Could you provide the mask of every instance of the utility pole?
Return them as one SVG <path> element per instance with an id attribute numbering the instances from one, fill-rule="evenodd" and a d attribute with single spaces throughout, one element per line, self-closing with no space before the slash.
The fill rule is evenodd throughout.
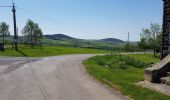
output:
<path id="1" fill-rule="evenodd" d="M 128 31 L 128 44 L 129 42 L 130 33 Z"/>
<path id="2" fill-rule="evenodd" d="M 127 44 L 128 47 L 129 45 L 130 41 L 129 43 L 130 39 L 130 33 L 128 32 Z"/>
<path id="3" fill-rule="evenodd" d="M 3 32 L 3 50 L 1 51 L 4 51 L 5 45 L 5 34 Z"/>
<path id="4" fill-rule="evenodd" d="M 18 39 L 17 34 L 16 21 L 16 16 L 15 12 L 16 14 L 15 4 L 13 3 L 12 9 L 13 15 L 14 29 L 14 42 L 16 52 L 18 49 L 17 45 Z"/>

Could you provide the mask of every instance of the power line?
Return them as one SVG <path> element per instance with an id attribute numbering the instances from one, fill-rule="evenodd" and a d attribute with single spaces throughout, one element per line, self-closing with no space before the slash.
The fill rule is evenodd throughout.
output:
<path id="1" fill-rule="evenodd" d="M 1 7 L 8 7 L 12 8 L 13 16 L 14 30 L 14 40 L 15 48 L 16 52 L 18 50 L 17 43 L 18 45 L 17 41 L 18 43 L 17 38 L 18 40 L 17 32 L 16 19 L 16 12 L 14 0 L 12 0 L 12 6 L 0 6 Z"/>
<path id="2" fill-rule="evenodd" d="M 13 7 L 11 6 L 0 6 L 1 8 L 6 7 Z"/>
<path id="3" fill-rule="evenodd" d="M 28 13 L 35 16 L 42 18 L 46 20 L 53 21 L 51 22 L 56 22 L 62 24 L 66 26 L 71 27 L 75 29 L 82 30 L 89 30 L 89 28 L 87 28 L 83 27 L 83 28 L 78 26 L 63 22 L 54 18 L 48 17 L 50 16 L 45 16 L 31 11 L 26 9 L 15 6 L 16 8 L 17 9 L 24 12 L 24 13 Z M 95 29 L 91 29 L 97 33 L 108 33 L 103 31 L 102 32 L 98 30 Z M 15 4 L 14 1 L 15 0 L 12 0 L 12 4 Z M 11 7 L 13 6 L 9 6 L 7 7 Z M 76 32 L 79 33 L 79 31 Z M 91 26 L 90 28 L 92 28 Z"/>
<path id="4" fill-rule="evenodd" d="M 87 28 L 83 28 L 73 25 L 66 23 L 63 22 L 54 18 L 48 17 L 50 16 L 45 16 L 31 11 L 24 8 L 23 8 L 16 6 L 17 9 L 24 12 L 25 13 L 29 13 L 30 14 L 44 19 L 47 20 L 54 22 L 56 22 L 67 26 L 70 27 L 81 30 L 90 30 Z M 94 31 L 102 33 L 106 33 L 107 32 L 103 32 L 96 30 L 94 30 Z"/>
<path id="5" fill-rule="evenodd" d="M 17 6 L 15 6 L 17 10 L 18 8 L 19 11 L 23 11 L 24 13 L 28 13 L 35 16 L 39 17 L 52 22 L 56 22 L 62 24 L 66 26 L 71 27 L 75 29 L 79 29 L 77 31 L 78 34 L 79 33 L 82 31 L 78 31 L 79 30 L 89 30 L 89 28 L 84 28 L 70 24 L 63 22 L 54 18 L 48 17 L 50 16 L 45 16 L 31 11 L 24 8 L 21 8 Z M 91 29 L 97 33 L 107 33 L 109 32 L 100 31 L 95 29 Z M 12 0 L 12 3 L 15 4 L 14 1 L 15 0 Z M 9 6 L 7 7 L 11 7 L 13 6 Z M 90 28 L 92 28 L 91 26 Z"/>
<path id="6" fill-rule="evenodd" d="M 36 13 L 26 9 L 18 7 L 15 7 L 18 9 L 28 13 L 34 15 L 38 17 L 40 17 L 46 20 L 53 21 L 54 22 L 55 20 L 55 22 L 63 24 L 71 27 L 78 28 L 80 29 L 81 28 L 67 23 L 62 22 L 56 19 L 46 16 Z"/>
<path id="7" fill-rule="evenodd" d="M 14 6 L 10 5 L 12 6 L 0 6 L 2 8 L 11 7 L 12 8 Z M 15 0 L 12 0 L 12 4 L 15 4 L 14 1 Z"/>

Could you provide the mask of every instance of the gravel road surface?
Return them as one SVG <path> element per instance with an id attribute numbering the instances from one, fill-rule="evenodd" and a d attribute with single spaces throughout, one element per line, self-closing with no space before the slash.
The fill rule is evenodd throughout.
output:
<path id="1" fill-rule="evenodd" d="M 82 61 L 94 55 L 66 55 L 64 56 L 49 57 L 41 58 L 18 58 L 4 57 L 0 58 L 0 100 L 123 100 L 127 99 L 127 98 L 107 88 L 107 87 L 92 79 L 86 72 L 83 65 L 82 66 Z"/>

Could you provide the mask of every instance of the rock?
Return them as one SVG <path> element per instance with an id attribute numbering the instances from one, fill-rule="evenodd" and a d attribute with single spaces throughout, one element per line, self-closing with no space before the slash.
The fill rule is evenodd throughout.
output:
<path id="1" fill-rule="evenodd" d="M 170 72 L 167 72 L 167 76 L 170 77 Z"/>
<path id="2" fill-rule="evenodd" d="M 160 63 L 153 65 L 154 66 L 150 68 L 146 68 L 144 72 L 145 81 L 146 80 L 150 82 L 154 82 L 157 83 L 161 82 L 160 78 L 165 77 L 167 76 L 167 72 L 170 72 L 170 55 L 169 55 L 166 57 L 161 61 L 160 62 Z"/>

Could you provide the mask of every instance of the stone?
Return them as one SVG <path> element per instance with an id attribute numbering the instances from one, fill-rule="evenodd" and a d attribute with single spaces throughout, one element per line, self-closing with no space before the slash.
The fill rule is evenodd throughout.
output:
<path id="1" fill-rule="evenodd" d="M 170 77 L 162 77 L 161 80 L 162 85 L 163 84 L 170 85 Z"/>
<path id="2" fill-rule="evenodd" d="M 148 82 L 160 83 L 161 82 L 161 78 L 164 77 L 168 76 L 167 75 L 167 72 L 170 72 L 170 55 L 166 56 L 163 60 L 159 61 L 161 62 L 154 65 L 152 66 L 154 67 L 147 68 L 144 70 L 144 74 L 145 80 L 150 81 Z"/>
<path id="3" fill-rule="evenodd" d="M 166 95 L 169 95 L 170 97 L 170 86 L 169 85 L 161 84 L 153 83 L 146 81 L 142 81 L 135 84 L 138 86 L 143 86 L 141 87 L 147 88 L 151 90 L 156 91 L 160 93 L 162 93 Z"/>
<path id="4" fill-rule="evenodd" d="M 166 82 L 166 77 L 162 77 L 164 78 L 160 78 L 162 84 L 165 84 Z"/>
<path id="5" fill-rule="evenodd" d="M 170 79 L 168 79 L 165 84 L 168 85 L 170 85 Z"/>
<path id="6" fill-rule="evenodd" d="M 167 76 L 170 77 L 170 72 L 167 72 Z"/>

